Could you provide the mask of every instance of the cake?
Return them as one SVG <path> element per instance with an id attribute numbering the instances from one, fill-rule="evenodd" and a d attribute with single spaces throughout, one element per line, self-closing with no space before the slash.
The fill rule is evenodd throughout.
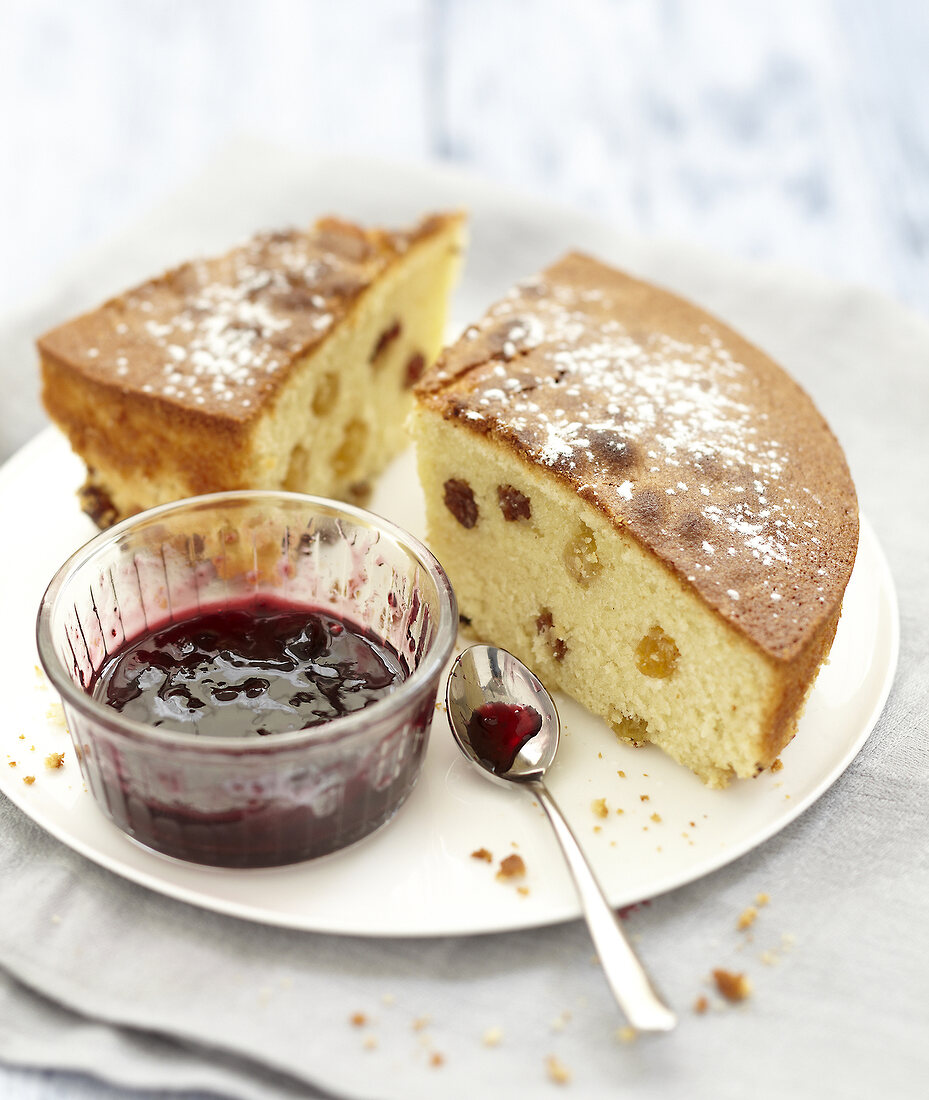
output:
<path id="1" fill-rule="evenodd" d="M 417 386 L 411 422 L 426 501 L 429 544 L 450 574 L 466 624 L 478 638 L 510 650 L 531 666 L 548 686 L 562 690 L 605 719 L 621 739 L 655 744 L 714 788 L 770 767 L 795 733 L 800 711 L 833 640 L 858 543 L 857 499 L 842 450 L 808 396 L 780 367 L 735 332 L 693 304 L 584 255 L 571 254 L 508 294 L 441 356 L 436 367 Z"/>
<path id="2" fill-rule="evenodd" d="M 207 492 L 238 489 L 286 489 L 363 502 L 373 477 L 406 442 L 404 427 L 412 386 L 441 349 L 448 296 L 459 264 L 465 220 L 455 213 L 430 216 L 408 231 L 369 230 L 336 218 L 324 218 L 311 228 L 261 234 L 220 257 L 186 263 L 49 332 L 38 340 L 45 407 L 88 467 L 81 494 L 84 508 L 102 527 L 155 504 Z"/>

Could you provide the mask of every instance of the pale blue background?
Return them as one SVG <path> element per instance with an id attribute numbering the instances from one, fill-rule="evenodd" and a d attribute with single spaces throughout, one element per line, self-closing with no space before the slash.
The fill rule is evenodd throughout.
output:
<path id="1" fill-rule="evenodd" d="M 0 100 L 4 136 L 0 190 L 5 262 L 0 270 L 0 304 L 12 305 L 45 286 L 60 262 L 122 226 L 185 178 L 229 137 L 250 133 L 308 149 L 447 158 L 510 184 L 598 211 L 627 228 L 704 242 L 726 252 L 784 261 L 875 287 L 917 308 L 929 309 L 929 5 L 919 0 L 572 0 L 263 0 L 81 0 L 4 0 L 0 5 Z"/>

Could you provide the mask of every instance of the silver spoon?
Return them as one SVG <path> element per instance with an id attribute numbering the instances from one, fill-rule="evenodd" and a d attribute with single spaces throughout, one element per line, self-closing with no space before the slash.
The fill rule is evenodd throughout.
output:
<path id="1" fill-rule="evenodd" d="M 464 651 L 453 664 L 446 688 L 447 715 L 454 737 L 466 757 L 497 782 L 521 784 L 539 801 L 554 828 L 578 892 L 582 908 L 610 988 L 632 1027 L 645 1031 L 668 1031 L 676 1025 L 676 1016 L 661 1000 L 636 956 L 570 828 L 542 779 L 555 757 L 560 737 L 560 721 L 553 699 L 533 673 L 507 650 L 478 644 Z M 528 739 L 515 751 L 526 730 L 511 745 L 504 732 L 494 741 L 494 719 L 506 721 L 508 714 L 528 727 Z"/>

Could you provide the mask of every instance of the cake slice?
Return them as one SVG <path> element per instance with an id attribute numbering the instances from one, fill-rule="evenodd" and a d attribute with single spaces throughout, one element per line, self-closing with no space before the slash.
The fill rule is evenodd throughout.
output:
<path id="1" fill-rule="evenodd" d="M 464 228 L 461 214 L 429 216 L 408 232 L 367 229 L 329 217 L 309 229 L 262 234 L 218 258 L 186 263 L 53 330 L 39 339 L 44 405 L 88 467 L 82 494 L 83 506 L 102 527 L 158 503 L 207 492 L 248 488 L 279 488 L 364 501 L 372 478 L 405 443 L 404 420 L 409 408 L 411 387 L 441 349 L 448 296 L 459 264 Z"/>
<path id="2" fill-rule="evenodd" d="M 572 695 L 631 742 L 653 742 L 716 788 L 769 767 L 795 732 L 800 711 L 835 633 L 858 538 L 856 494 L 840 447 L 805 392 L 763 353 L 697 306 L 583 255 L 572 254 L 511 292 L 447 351 L 418 386 L 412 423 L 426 500 L 429 542 L 451 577 L 463 613 L 477 637 L 512 651 L 534 668 L 544 683 Z"/>

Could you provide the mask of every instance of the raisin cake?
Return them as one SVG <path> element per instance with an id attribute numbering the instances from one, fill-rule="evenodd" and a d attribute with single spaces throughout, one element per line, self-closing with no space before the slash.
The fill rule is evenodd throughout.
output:
<path id="1" fill-rule="evenodd" d="M 279 488 L 363 501 L 372 478 L 403 445 L 411 388 L 441 348 L 448 295 L 458 267 L 464 228 L 461 214 L 429 216 L 408 232 L 367 229 L 330 217 L 309 229 L 261 234 L 218 258 L 186 263 L 49 332 L 39 340 L 45 407 L 87 465 L 87 479 L 81 493 L 84 507 L 101 526 L 158 503 L 206 492 L 246 488 Z"/>
<path id="2" fill-rule="evenodd" d="M 686 301 L 583 255 L 573 253 L 510 293 L 448 350 L 418 385 L 412 421 L 431 545 L 450 574 L 462 612 L 478 637 L 514 651 L 549 684 L 575 697 L 630 742 L 653 742 L 714 787 L 770 767 L 795 732 L 800 711 L 834 637 L 859 538 L 856 495 L 841 448 L 806 394 L 767 356 L 712 316 Z"/>

